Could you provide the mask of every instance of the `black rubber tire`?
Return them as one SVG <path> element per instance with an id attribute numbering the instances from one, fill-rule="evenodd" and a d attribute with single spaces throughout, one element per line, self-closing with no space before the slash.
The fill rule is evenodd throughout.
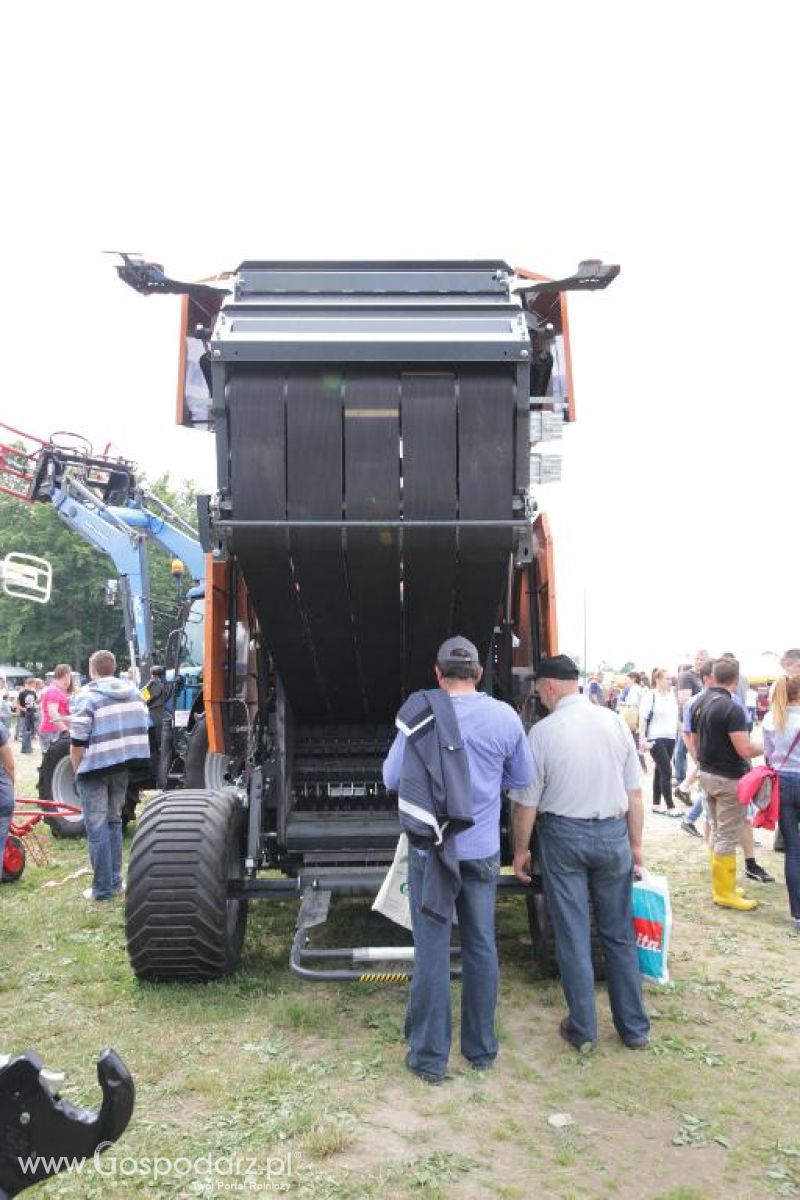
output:
<path id="1" fill-rule="evenodd" d="M 239 966 L 247 919 L 247 900 L 228 897 L 228 883 L 243 879 L 243 837 L 245 812 L 233 793 L 186 789 L 158 794 L 144 809 L 138 821 L 131 848 L 127 880 L 125 923 L 128 956 L 135 974 L 141 980 L 178 981 L 215 979 L 232 973 Z"/>
<path id="2" fill-rule="evenodd" d="M 129 784 L 126 792 L 126 796 L 121 815 L 121 819 L 123 832 L 125 832 L 130 824 L 136 820 L 136 810 L 140 796 L 139 788 L 133 784 Z"/>
<path id="3" fill-rule="evenodd" d="M 0 874 L 2 881 L 10 883 L 18 880 L 24 872 L 26 861 L 26 852 L 23 840 L 18 835 L 8 833 L 7 838 L 7 848 L 11 847 L 12 851 L 16 851 L 17 862 L 15 864 L 13 869 L 6 870 L 5 865 L 5 853 L 3 863 L 0 863 Z"/>
<path id="4" fill-rule="evenodd" d="M 530 890 L 526 897 L 533 958 L 538 969 L 542 975 L 552 978 L 558 976 L 558 968 L 555 956 L 555 941 L 546 901 L 543 893 Z"/>
<path id="5" fill-rule="evenodd" d="M 542 975 L 552 978 L 557 977 L 559 973 L 555 950 L 555 938 L 551 922 L 546 898 L 543 892 L 530 890 L 527 896 L 528 916 L 534 962 Z M 591 934 L 592 962 L 596 982 L 604 981 L 606 977 L 605 965 L 599 936 L 592 914 L 591 921 Z"/>
<path id="6" fill-rule="evenodd" d="M 59 739 L 50 746 L 43 758 L 39 774 L 38 794 L 40 799 L 57 801 L 80 805 L 75 786 L 74 775 L 70 760 L 70 742 L 68 736 Z M 56 838 L 76 838 L 85 836 L 85 823 L 82 815 L 70 816 L 52 816 L 44 818 Z"/>
<path id="7" fill-rule="evenodd" d="M 226 777 L 227 759 L 222 755 L 210 752 L 206 719 L 205 714 L 199 714 L 189 735 L 184 765 L 184 788 L 219 791 L 230 782 Z"/>

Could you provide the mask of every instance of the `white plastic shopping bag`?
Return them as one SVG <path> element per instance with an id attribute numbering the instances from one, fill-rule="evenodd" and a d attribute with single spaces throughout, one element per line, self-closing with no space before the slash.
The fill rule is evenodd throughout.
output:
<path id="1" fill-rule="evenodd" d="M 672 916 L 668 882 L 665 876 L 654 874 L 643 868 L 641 879 L 633 882 L 633 923 L 641 976 L 663 984 L 669 983 L 668 954 L 672 923 Z"/>
<path id="2" fill-rule="evenodd" d="M 408 890 L 408 841 L 406 833 L 402 833 L 399 838 L 393 861 L 377 895 L 372 908 L 392 921 L 401 925 L 410 930 L 412 926 Z"/>

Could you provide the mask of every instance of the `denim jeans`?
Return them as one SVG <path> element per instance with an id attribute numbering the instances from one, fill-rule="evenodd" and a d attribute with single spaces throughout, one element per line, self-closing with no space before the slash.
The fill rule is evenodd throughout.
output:
<path id="1" fill-rule="evenodd" d="M 26 714 L 19 717 L 19 725 L 18 725 L 21 741 L 21 753 L 32 753 L 32 739 L 35 732 L 35 724 L 32 715 Z"/>
<path id="2" fill-rule="evenodd" d="M 594 975 L 592 963 L 589 901 L 590 897 L 606 965 L 608 989 L 614 1026 L 624 1042 L 638 1044 L 646 1042 L 650 1027 L 643 1000 L 640 974 L 632 924 L 632 889 L 633 863 L 625 817 L 594 821 L 542 814 L 536 822 L 538 857 L 555 937 L 556 955 L 569 1014 L 567 1029 L 570 1039 L 577 1045 L 597 1042 Z"/>
<path id="3" fill-rule="evenodd" d="M 2 874 L 2 865 L 6 842 L 14 809 L 14 802 L 13 791 L 7 779 L 0 783 L 0 878 Z"/>
<path id="4" fill-rule="evenodd" d="M 785 841 L 785 877 L 792 917 L 800 920 L 800 775 L 792 772 L 779 772 L 780 788 L 780 806 L 779 825 Z"/>
<path id="5" fill-rule="evenodd" d="M 50 746 L 60 739 L 62 735 L 61 731 L 46 732 L 39 731 L 39 738 L 40 748 L 43 756 L 46 754 Z"/>
<path id="6" fill-rule="evenodd" d="M 699 787 L 697 798 L 685 816 L 685 821 L 692 824 L 696 822 L 702 814 L 705 808 L 706 798 L 704 791 Z"/>
<path id="7" fill-rule="evenodd" d="M 498 1051 L 494 1022 L 499 976 L 494 920 L 499 854 L 487 858 L 462 860 L 460 866 L 462 886 L 456 901 L 461 950 L 462 980 L 461 1020 L 461 1053 L 476 1067 L 490 1067 Z M 415 953 L 414 967 L 406 1013 L 405 1034 L 409 1046 L 408 1065 L 414 1070 L 438 1079 L 444 1075 L 450 1052 L 452 1029 L 450 977 L 450 944 L 452 921 L 442 923 L 422 913 L 420 906 L 427 854 L 409 846 L 409 893 Z"/>
<path id="8" fill-rule="evenodd" d="M 109 899 L 121 889 L 122 841 L 121 815 L 127 791 L 128 775 L 126 771 L 93 775 L 86 779 L 78 775 L 76 779 L 76 787 L 81 801 L 86 828 L 90 860 L 94 873 L 92 889 L 93 898 L 97 900 Z"/>
<path id="9" fill-rule="evenodd" d="M 686 775 L 687 759 L 687 748 L 684 739 L 679 731 L 673 760 L 673 768 L 675 777 L 680 785 L 682 784 Z"/>

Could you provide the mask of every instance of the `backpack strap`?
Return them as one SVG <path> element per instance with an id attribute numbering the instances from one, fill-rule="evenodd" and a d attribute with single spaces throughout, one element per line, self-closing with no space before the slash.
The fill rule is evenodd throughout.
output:
<path id="1" fill-rule="evenodd" d="M 783 762 L 780 768 L 776 767 L 775 770 L 782 770 L 786 763 L 790 759 L 800 740 L 800 728 L 799 728 L 786 755 L 784 757 Z"/>
<path id="2" fill-rule="evenodd" d="M 649 714 L 646 720 L 645 727 L 645 738 L 647 738 L 649 733 L 649 729 L 654 715 L 656 695 L 655 689 L 653 689 L 652 697 L 652 701 Z"/>

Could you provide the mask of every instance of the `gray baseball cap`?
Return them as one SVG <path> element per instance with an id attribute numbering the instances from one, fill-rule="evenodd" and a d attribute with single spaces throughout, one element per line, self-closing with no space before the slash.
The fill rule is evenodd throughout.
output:
<path id="1" fill-rule="evenodd" d="M 448 664 L 458 665 L 463 664 L 479 665 L 480 661 L 477 649 L 471 641 L 461 636 L 454 636 L 444 641 L 439 648 L 436 658 L 437 663 L 441 666 Z"/>

